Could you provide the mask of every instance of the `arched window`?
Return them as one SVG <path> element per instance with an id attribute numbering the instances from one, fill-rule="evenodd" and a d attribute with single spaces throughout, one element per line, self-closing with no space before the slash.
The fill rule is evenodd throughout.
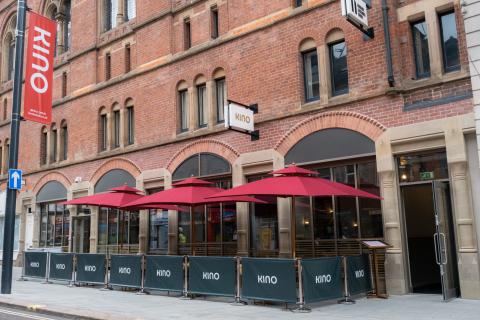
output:
<path id="1" fill-rule="evenodd" d="M 119 148 L 121 145 L 121 113 L 120 106 L 117 102 L 112 107 L 112 149 Z"/>
<path id="2" fill-rule="evenodd" d="M 57 0 L 49 0 L 45 5 L 45 15 L 51 19 L 57 22 L 57 31 L 56 46 L 55 55 L 59 55 L 69 50 L 71 46 L 71 0 L 65 0 L 61 1 Z"/>
<path id="3" fill-rule="evenodd" d="M 347 47 L 342 30 L 338 29 L 333 29 L 326 35 L 326 42 L 328 46 L 328 55 L 330 67 L 330 92 L 332 96 L 335 96 L 348 93 L 349 88 L 348 83 L 348 75 L 347 52 Z"/>
<path id="4" fill-rule="evenodd" d="M 10 144 L 9 139 L 5 139 L 4 144 L 4 172 L 7 173 L 9 169 L 9 154 Z"/>
<path id="5" fill-rule="evenodd" d="M 224 107 L 227 103 L 227 90 L 225 72 L 221 67 L 214 72 L 213 76 L 215 83 L 214 95 L 215 97 L 216 120 L 217 123 L 221 123 L 225 121 L 224 114 Z"/>
<path id="6" fill-rule="evenodd" d="M 60 148 L 60 158 L 63 162 L 63 160 L 67 160 L 68 156 L 68 128 L 67 123 L 64 119 L 61 124 L 61 131 L 60 135 L 61 141 Z"/>
<path id="7" fill-rule="evenodd" d="M 50 161 L 53 162 L 57 162 L 58 160 L 58 131 L 57 127 L 55 123 L 53 123 L 51 127 L 50 140 Z"/>
<path id="8" fill-rule="evenodd" d="M 1 74 L 3 82 L 13 79 L 14 62 L 15 48 L 15 39 L 16 17 L 15 13 L 7 22 L 3 36 L 2 43 L 2 74 Z"/>
<path id="9" fill-rule="evenodd" d="M 307 38 L 301 42 L 300 46 L 300 50 L 302 57 L 303 67 L 304 89 L 304 96 L 305 102 L 309 102 L 319 100 L 320 96 L 320 78 L 317 51 L 315 41 L 311 38 Z"/>
<path id="10" fill-rule="evenodd" d="M 188 86 L 185 81 L 181 81 L 177 86 L 178 104 L 178 114 L 179 132 L 185 132 L 189 130 L 189 97 Z"/>
<path id="11" fill-rule="evenodd" d="M 103 30 L 106 31 L 110 30 L 116 27 L 120 23 L 130 21 L 136 17 L 136 0 L 103 0 L 102 4 L 103 4 L 102 12 L 103 20 Z"/>
<path id="12" fill-rule="evenodd" d="M 128 99 L 125 104 L 126 120 L 126 128 L 125 126 L 126 132 L 126 145 L 130 145 L 134 144 L 134 132 L 135 128 L 134 107 L 133 101 L 132 99 Z"/>
<path id="13" fill-rule="evenodd" d="M 99 117 L 99 122 L 98 127 L 99 141 L 98 143 L 100 152 L 105 151 L 107 150 L 108 146 L 108 116 L 107 111 L 105 107 L 100 108 Z"/>
<path id="14" fill-rule="evenodd" d="M 125 12 L 124 13 L 125 21 L 129 21 L 136 17 L 136 0 L 124 0 L 124 8 Z"/>
<path id="15" fill-rule="evenodd" d="M 117 23 L 116 19 L 118 10 L 118 4 L 117 0 L 104 0 L 103 16 L 104 20 L 104 31 L 107 31 L 112 29 L 116 27 Z"/>
<path id="16" fill-rule="evenodd" d="M 209 116 L 207 92 L 206 79 L 203 75 L 198 75 L 195 81 L 196 91 L 197 100 L 196 98 L 197 106 L 197 127 L 200 128 L 208 126 L 208 118 Z"/>
<path id="17" fill-rule="evenodd" d="M 47 149 L 48 143 L 47 145 L 48 137 L 48 131 L 46 127 L 44 126 L 41 131 L 40 151 L 40 164 L 42 165 L 46 165 L 47 163 L 47 157 L 48 153 Z"/>

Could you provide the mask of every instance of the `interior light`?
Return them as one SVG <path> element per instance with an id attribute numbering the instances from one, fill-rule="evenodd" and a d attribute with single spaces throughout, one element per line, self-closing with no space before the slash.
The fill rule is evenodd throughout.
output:
<path id="1" fill-rule="evenodd" d="M 407 176 L 404 172 L 401 176 L 401 180 L 406 181 L 408 177 Z"/>

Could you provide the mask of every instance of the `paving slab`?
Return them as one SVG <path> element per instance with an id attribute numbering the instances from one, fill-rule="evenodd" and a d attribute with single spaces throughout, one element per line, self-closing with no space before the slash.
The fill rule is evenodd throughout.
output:
<path id="1" fill-rule="evenodd" d="M 193 300 L 181 300 L 176 293 L 169 296 L 165 293 L 155 293 L 148 295 L 139 295 L 134 292 L 117 289 L 112 291 L 103 291 L 98 287 L 69 287 L 62 283 L 44 284 L 39 280 L 19 281 L 14 280 L 11 295 L 0 295 L 0 305 L 13 305 L 38 311 L 47 310 L 50 314 L 67 315 L 73 315 L 86 319 L 116 319 L 135 320 L 182 319 L 246 319 L 250 320 L 263 319 L 330 319 L 343 320 L 356 319 L 379 320 L 398 320 L 409 319 L 418 320 L 429 319 L 442 320 L 446 319 L 463 320 L 473 320 L 480 319 L 480 300 L 455 299 L 446 303 L 442 301 L 440 295 L 413 295 L 392 296 L 388 299 L 367 299 L 363 297 L 357 297 L 355 305 L 341 305 L 334 302 L 322 303 L 310 305 L 312 312 L 303 314 L 293 313 L 280 304 L 253 305 L 251 300 L 248 306 L 232 306 L 229 302 L 233 299 L 227 298 L 210 297 L 206 298 L 200 297 Z M 20 269 L 14 268 L 14 279 L 18 279 L 20 275 Z"/>

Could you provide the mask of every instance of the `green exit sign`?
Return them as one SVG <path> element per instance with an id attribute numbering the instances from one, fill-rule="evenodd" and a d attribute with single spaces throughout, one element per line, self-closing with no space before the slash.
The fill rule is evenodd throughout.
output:
<path id="1" fill-rule="evenodd" d="M 433 180 L 434 178 L 434 172 L 420 172 L 420 179 L 423 180 Z"/>

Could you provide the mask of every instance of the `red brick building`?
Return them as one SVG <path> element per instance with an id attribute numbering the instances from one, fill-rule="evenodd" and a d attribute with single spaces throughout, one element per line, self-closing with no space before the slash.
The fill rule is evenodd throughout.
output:
<path id="1" fill-rule="evenodd" d="M 476 216 L 479 220 L 480 202 L 472 193 L 472 184 L 479 184 L 478 161 L 469 70 L 463 21 L 458 0 L 372 0 L 368 18 L 376 36 L 370 40 L 341 16 L 340 0 L 273 1 L 231 0 L 109 0 L 103 1 L 29 0 L 29 7 L 58 21 L 52 126 L 22 122 L 19 165 L 25 172 L 25 185 L 16 203 L 20 222 L 20 252 L 27 247 L 58 247 L 77 252 L 139 252 L 159 254 L 191 253 L 192 240 L 200 254 L 221 255 L 290 256 L 289 200 L 277 199 L 274 204 L 250 206 L 245 204 L 202 207 L 190 223 L 189 217 L 175 212 L 147 211 L 124 213 L 113 210 L 62 206 L 61 201 L 95 193 L 126 182 L 149 193 L 171 187 L 171 183 L 194 174 L 224 187 L 245 183 L 294 162 L 319 171 L 320 176 L 380 193 L 384 200 L 368 203 L 358 199 L 300 199 L 297 222 L 297 251 L 301 257 L 360 253 L 359 239 L 383 239 L 393 246 L 386 253 L 386 285 L 390 293 L 420 292 L 439 289 L 440 278 L 431 243 L 435 232 L 435 211 L 440 217 L 439 231 L 446 234 L 448 256 L 458 263 L 448 264 L 449 283 L 464 297 L 480 298 L 480 276 Z M 12 87 L 11 75 L 14 40 L 15 1 L 1 0 L 0 5 L 1 50 L 0 133 L 3 183 L 6 179 Z M 223 109 L 226 99 L 260 106 L 254 122 L 261 135 L 259 141 L 225 128 Z M 191 239 L 191 228 L 196 228 L 195 239 Z M 388 25 L 382 22 L 388 12 Z"/>

